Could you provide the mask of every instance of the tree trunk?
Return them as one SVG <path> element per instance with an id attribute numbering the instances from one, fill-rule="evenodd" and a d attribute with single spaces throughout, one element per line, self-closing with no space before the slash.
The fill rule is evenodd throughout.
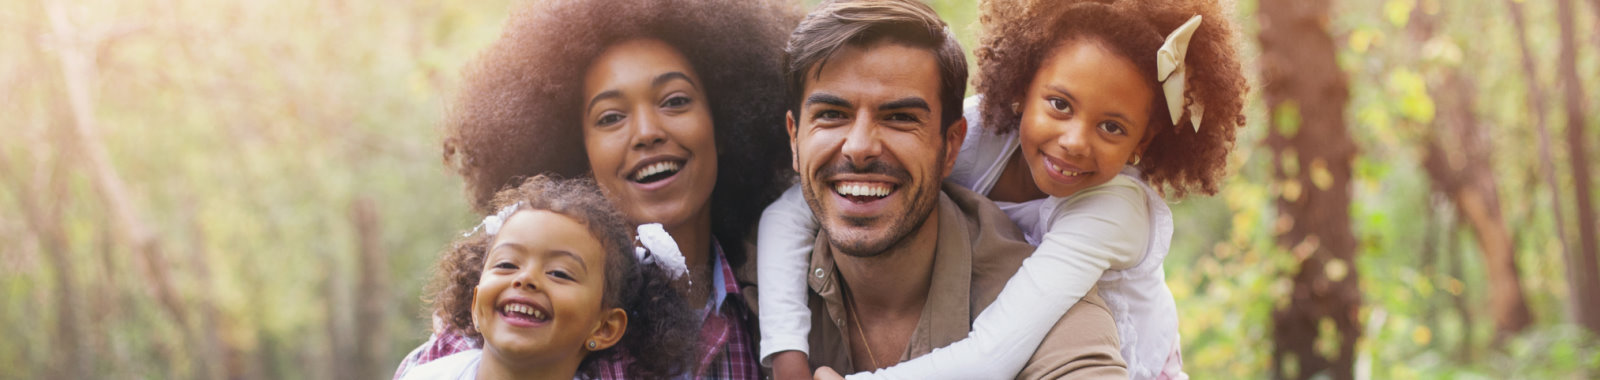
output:
<path id="1" fill-rule="evenodd" d="M 1565 232 L 1565 211 L 1555 170 L 1552 146 L 1545 116 L 1547 115 L 1547 103 L 1540 80 L 1532 51 L 1526 35 L 1526 21 L 1521 4 L 1516 0 L 1507 0 L 1508 10 L 1511 15 L 1521 54 L 1521 62 L 1526 80 L 1523 81 L 1527 87 L 1529 105 L 1534 117 L 1534 124 L 1539 140 L 1540 174 L 1550 191 L 1552 210 L 1557 241 L 1562 257 L 1566 257 L 1569 253 L 1571 245 Z M 1596 10 L 1600 10 L 1600 0 L 1596 0 Z"/>
<path id="2" fill-rule="evenodd" d="M 1278 214 L 1277 244 L 1299 259 L 1299 269 L 1292 274 L 1294 284 L 1288 306 L 1274 312 L 1273 376 L 1277 378 L 1307 379 L 1317 377 L 1353 379 L 1356 340 L 1361 332 L 1358 317 L 1361 300 L 1354 258 L 1358 245 L 1350 227 L 1352 161 L 1357 148 L 1348 133 L 1343 113 L 1349 98 L 1346 78 L 1335 61 L 1336 47 L 1326 28 L 1329 23 L 1329 0 L 1265 0 L 1259 4 L 1262 79 L 1266 103 L 1273 115 L 1266 143 L 1274 151 Z"/>
<path id="3" fill-rule="evenodd" d="M 388 276 L 389 270 L 387 256 L 382 247 L 377 209 L 372 199 L 360 198 L 353 203 L 351 213 L 358 236 L 358 260 L 362 263 L 357 288 L 359 301 L 356 318 L 358 366 L 356 372 L 362 378 L 380 378 L 385 375 L 385 365 L 389 360 L 386 351 L 388 340 L 386 324 L 389 309 Z"/>
<path id="4" fill-rule="evenodd" d="M 1441 113 L 1427 133 L 1424 166 L 1434 184 L 1434 189 L 1448 195 L 1460 217 L 1473 231 L 1484 259 L 1485 268 L 1488 273 L 1490 312 L 1496 327 L 1497 342 L 1527 327 L 1531 322 L 1531 316 L 1525 300 L 1516 264 L 1511 234 L 1503 216 L 1491 164 L 1491 148 L 1472 111 L 1473 84 L 1452 68 L 1432 93 L 1441 105 Z"/>
<path id="5" fill-rule="evenodd" d="M 1475 114 L 1475 83 L 1463 75 L 1459 67 L 1443 67 L 1433 71 L 1438 73 L 1429 85 L 1429 95 L 1440 105 L 1439 112 L 1423 135 L 1424 155 L 1423 165 L 1433 183 L 1432 189 L 1449 197 L 1460 216 L 1471 228 L 1478 243 L 1488 274 L 1490 313 L 1495 322 L 1497 342 L 1526 328 L 1531 322 L 1531 315 L 1526 303 L 1516 263 L 1512 235 L 1502 214 L 1492 162 L 1492 147 Z M 1441 19 L 1418 8 L 1412 12 L 1408 28 L 1415 46 L 1423 46 L 1433 39 Z"/>
<path id="6" fill-rule="evenodd" d="M 1557 16 L 1560 29 L 1560 60 L 1558 69 L 1564 88 L 1570 163 L 1573 175 L 1579 242 L 1579 249 L 1569 250 L 1567 269 L 1577 323 L 1600 335 L 1600 272 L 1600 266 L 1596 254 L 1598 248 L 1596 221 L 1591 200 L 1589 162 L 1586 149 L 1584 132 L 1586 124 L 1582 83 L 1577 72 L 1576 34 L 1572 0 L 1557 0 Z"/>

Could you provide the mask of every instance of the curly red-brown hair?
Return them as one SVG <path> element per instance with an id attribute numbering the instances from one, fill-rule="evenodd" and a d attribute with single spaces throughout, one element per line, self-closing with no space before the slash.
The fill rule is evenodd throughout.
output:
<path id="1" fill-rule="evenodd" d="M 714 231 L 730 261 L 737 265 L 745 260 L 740 243 L 760 213 L 788 184 L 790 159 L 784 123 L 784 79 L 781 68 L 784 43 L 801 14 L 796 7 L 781 0 L 551 0 L 530 2 L 512 12 L 500 37 L 465 68 L 462 88 L 446 116 L 443 159 L 464 178 L 468 198 L 476 211 L 487 215 L 492 194 L 525 178 L 545 173 L 570 178 L 590 175 L 581 129 L 583 79 L 588 65 L 610 45 L 632 39 L 652 37 L 679 50 L 704 82 L 712 113 L 719 174 L 711 197 Z"/>
<path id="2" fill-rule="evenodd" d="M 1225 12 L 1229 11 L 1221 0 L 987 0 L 981 5 L 982 41 L 976 54 L 980 68 L 976 89 L 982 96 L 983 125 L 999 133 L 1018 128 L 1021 116 L 1010 105 L 1021 101 L 1044 60 L 1071 42 L 1094 42 L 1136 64 L 1154 94 L 1146 137 L 1150 141 L 1138 166 L 1147 182 L 1176 198 L 1192 192 L 1215 195 L 1227 164 L 1227 156 L 1234 146 L 1236 130 L 1245 125 L 1243 106 L 1248 87 L 1237 50 L 1237 29 Z M 1190 41 L 1185 62 L 1188 79 L 1185 102 L 1204 106 L 1204 118 L 1197 134 L 1186 116 L 1174 126 L 1156 76 L 1155 56 L 1166 36 L 1196 14 L 1204 19 Z"/>

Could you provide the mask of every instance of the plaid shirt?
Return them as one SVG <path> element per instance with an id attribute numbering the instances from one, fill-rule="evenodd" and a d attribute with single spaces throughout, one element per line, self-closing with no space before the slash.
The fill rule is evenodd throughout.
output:
<path id="1" fill-rule="evenodd" d="M 752 312 L 743 297 L 733 271 L 719 245 L 714 241 L 713 246 L 716 259 L 714 277 L 716 303 L 707 307 L 700 331 L 700 346 L 702 350 L 697 357 L 693 377 L 685 375 L 681 378 L 702 379 L 753 380 L 761 378 L 752 331 L 755 323 Z M 408 354 L 400 364 L 393 378 L 399 380 L 409 371 L 423 364 L 456 353 L 478 348 L 482 344 L 445 325 L 439 315 L 433 317 L 433 334 L 430 339 Z M 626 359 L 602 365 L 598 380 L 624 379 Z"/>

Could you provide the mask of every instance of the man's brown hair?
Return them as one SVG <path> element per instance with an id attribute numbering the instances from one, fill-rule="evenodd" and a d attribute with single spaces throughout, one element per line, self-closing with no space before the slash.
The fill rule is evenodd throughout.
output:
<path id="1" fill-rule="evenodd" d="M 806 16 L 791 35 L 785 50 L 785 77 L 787 81 L 789 109 L 794 115 L 798 115 L 808 74 L 814 70 L 818 73 L 837 49 L 849 45 L 862 46 L 885 40 L 930 50 L 937 57 L 940 76 L 941 133 L 960 118 L 967 79 L 967 64 L 961 46 L 935 11 L 925 4 L 915 0 L 842 0 L 827 2 Z"/>

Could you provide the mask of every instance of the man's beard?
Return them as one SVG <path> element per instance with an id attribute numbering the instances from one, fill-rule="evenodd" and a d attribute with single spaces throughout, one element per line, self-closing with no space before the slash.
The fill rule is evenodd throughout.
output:
<path id="1" fill-rule="evenodd" d="M 820 168 L 814 178 L 832 178 L 835 174 L 852 173 L 859 174 L 863 173 L 880 174 L 899 179 L 903 185 L 900 189 L 909 202 L 910 210 L 900 215 L 882 215 L 871 217 L 840 217 L 844 223 L 854 227 L 868 226 L 880 218 L 894 218 L 887 226 L 887 231 L 877 238 L 861 237 L 845 240 L 850 234 L 839 234 L 829 231 L 828 236 L 829 244 L 838 252 L 854 257 L 876 257 L 888 251 L 922 227 L 934 210 L 938 202 L 939 187 L 942 181 L 927 181 L 917 188 L 911 188 L 911 174 L 903 168 L 892 165 L 882 160 L 872 160 L 859 168 L 847 161 Z M 818 215 L 822 230 L 828 231 L 827 217 L 824 213 L 812 186 L 802 186 L 807 201 L 813 212 Z M 944 150 L 940 149 L 938 162 L 944 163 Z"/>

